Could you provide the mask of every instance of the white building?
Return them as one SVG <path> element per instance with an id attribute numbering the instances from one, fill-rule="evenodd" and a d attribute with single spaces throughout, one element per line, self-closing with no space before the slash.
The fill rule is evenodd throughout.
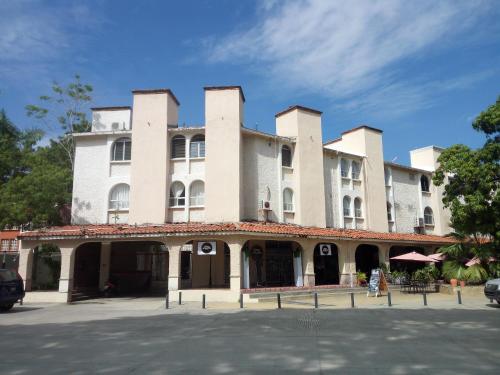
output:
<path id="1" fill-rule="evenodd" d="M 233 298 L 242 289 L 265 286 L 332 284 L 350 284 L 357 270 L 368 272 L 382 263 L 389 263 L 390 247 L 416 246 L 427 253 L 448 240 L 438 237 L 450 232 L 448 212 L 442 208 L 442 188 L 434 186 L 431 179 L 441 149 L 433 146 L 411 151 L 411 167 L 384 162 L 382 131 L 368 126 L 360 126 L 342 133 L 340 138 L 323 144 L 320 111 L 296 105 L 276 114 L 276 134 L 263 133 L 246 127 L 244 119 L 244 96 L 241 87 L 205 87 L 205 124 L 201 127 L 179 127 L 178 122 L 179 101 L 169 89 L 133 91 L 133 107 L 92 108 L 92 132 L 75 135 L 76 147 L 72 210 L 73 227 L 22 234 L 25 266 L 24 275 L 29 288 L 30 253 L 42 241 L 61 242 L 62 266 L 68 273 L 59 288 L 64 294 L 79 286 L 73 271 L 78 268 L 78 248 L 100 247 L 94 251 L 98 270 L 90 286 L 101 286 L 112 274 L 122 274 L 124 261 L 115 261 L 115 273 L 112 259 L 122 257 L 128 247 L 135 262 L 127 272 L 149 272 L 149 283 L 164 285 L 168 275 L 170 290 L 228 287 L 227 298 Z M 208 257 L 197 254 L 197 243 L 210 240 L 216 241 L 217 255 Z M 331 244 L 332 258 L 318 256 L 319 243 Z M 65 250 L 70 254 L 65 267 Z"/>

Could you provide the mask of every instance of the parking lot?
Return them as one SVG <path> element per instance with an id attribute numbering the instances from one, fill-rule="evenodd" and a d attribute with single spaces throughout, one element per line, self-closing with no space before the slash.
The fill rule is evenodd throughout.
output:
<path id="1" fill-rule="evenodd" d="M 1 351 L 0 374 L 30 374 L 34 373 L 77 374 L 97 373 L 108 374 L 136 373 L 177 374 L 333 373 L 346 374 L 495 374 L 500 370 L 500 349 L 497 344 L 500 331 L 500 309 L 483 298 L 471 297 L 461 305 L 453 304 L 446 306 L 431 295 L 426 308 L 414 298 L 413 305 L 395 295 L 393 307 L 383 306 L 383 299 L 356 297 L 357 307 L 341 306 L 344 301 L 324 299 L 318 310 L 303 301 L 285 301 L 279 311 L 272 301 L 239 309 L 237 304 L 208 304 L 204 311 L 197 302 L 185 303 L 181 306 L 173 304 L 165 311 L 164 300 L 156 298 L 97 300 L 71 305 L 29 304 L 17 306 L 9 313 L 0 315 Z"/>

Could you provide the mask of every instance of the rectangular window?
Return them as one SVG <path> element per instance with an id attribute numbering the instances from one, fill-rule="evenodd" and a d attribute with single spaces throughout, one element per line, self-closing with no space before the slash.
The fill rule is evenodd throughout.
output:
<path id="1" fill-rule="evenodd" d="M 205 143 L 203 142 L 193 142 L 191 143 L 190 144 L 190 157 L 193 158 L 205 157 Z"/>

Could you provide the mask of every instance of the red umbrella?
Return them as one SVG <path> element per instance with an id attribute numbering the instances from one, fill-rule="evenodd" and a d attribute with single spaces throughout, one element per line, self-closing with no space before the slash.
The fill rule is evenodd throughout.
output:
<path id="1" fill-rule="evenodd" d="M 436 260 L 432 259 L 432 258 L 413 251 L 409 253 L 389 258 L 395 260 L 402 260 L 420 262 L 433 262 L 433 263 L 437 262 Z"/>

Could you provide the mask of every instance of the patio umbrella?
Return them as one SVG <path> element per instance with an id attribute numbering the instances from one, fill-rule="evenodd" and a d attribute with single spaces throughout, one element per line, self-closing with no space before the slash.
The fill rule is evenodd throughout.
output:
<path id="1" fill-rule="evenodd" d="M 480 264 L 481 261 L 480 260 L 478 257 L 474 257 L 474 258 L 468 261 L 465 265 L 468 267 L 472 266 L 476 264 Z M 488 260 L 488 263 L 497 261 L 496 260 L 496 258 L 492 257 L 491 256 Z"/>
<path id="2" fill-rule="evenodd" d="M 433 263 L 438 262 L 432 258 L 413 251 L 409 253 L 389 258 L 395 260 L 402 260 L 418 262 L 431 262 Z"/>
<path id="3" fill-rule="evenodd" d="M 438 261 L 443 261 L 445 259 L 445 255 L 441 253 L 434 253 L 436 254 L 431 254 L 427 257 L 434 259 L 434 260 L 440 262 Z"/>

